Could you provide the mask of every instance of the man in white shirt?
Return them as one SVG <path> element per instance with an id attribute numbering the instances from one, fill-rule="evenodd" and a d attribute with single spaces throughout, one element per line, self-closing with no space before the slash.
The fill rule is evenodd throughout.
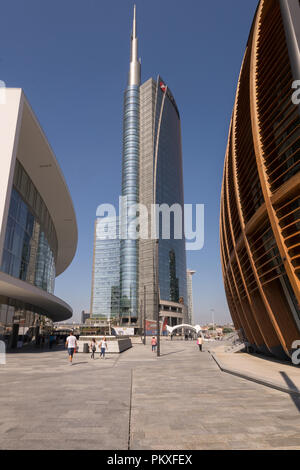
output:
<path id="1" fill-rule="evenodd" d="M 100 349 L 100 359 L 102 356 L 105 360 L 105 353 L 108 348 L 106 340 L 106 337 L 104 337 L 100 343 L 99 345 Z"/>
<path id="2" fill-rule="evenodd" d="M 73 356 L 76 348 L 77 346 L 77 342 L 76 338 L 73 333 L 72 331 L 68 337 L 67 336 L 66 342 L 66 346 L 68 349 L 69 360 L 71 365 L 72 365 Z"/>

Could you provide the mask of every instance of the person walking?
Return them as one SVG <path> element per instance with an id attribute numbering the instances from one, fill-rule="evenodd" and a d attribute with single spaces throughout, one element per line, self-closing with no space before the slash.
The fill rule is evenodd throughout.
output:
<path id="1" fill-rule="evenodd" d="M 102 355 L 105 360 L 105 356 L 106 350 L 108 350 L 107 342 L 106 341 L 106 337 L 104 337 L 100 342 L 99 346 L 100 348 L 100 357 L 101 359 Z"/>
<path id="2" fill-rule="evenodd" d="M 41 347 L 40 346 L 41 340 L 41 336 L 38 334 L 37 333 L 36 339 L 36 343 L 35 343 L 37 348 Z"/>
<path id="3" fill-rule="evenodd" d="M 77 342 L 76 338 L 73 333 L 72 331 L 69 336 L 66 338 L 66 342 L 65 344 L 68 350 L 68 353 L 70 365 L 72 365 L 73 357 L 75 350 L 77 347 Z"/>
<path id="4" fill-rule="evenodd" d="M 91 359 L 95 359 L 94 355 L 95 355 L 97 344 L 96 340 L 94 339 L 96 338 L 93 338 L 90 344 L 91 358 Z"/>
<path id="5" fill-rule="evenodd" d="M 52 333 L 49 337 L 49 349 L 51 350 L 53 346 L 54 340 L 54 336 Z"/>
<path id="6" fill-rule="evenodd" d="M 151 342 L 152 348 L 152 352 L 155 352 L 156 351 L 157 341 L 156 337 L 154 336 L 153 335 Z"/>
<path id="7" fill-rule="evenodd" d="M 197 344 L 199 347 L 199 351 L 202 352 L 203 339 L 202 336 L 199 336 L 197 340 Z"/>

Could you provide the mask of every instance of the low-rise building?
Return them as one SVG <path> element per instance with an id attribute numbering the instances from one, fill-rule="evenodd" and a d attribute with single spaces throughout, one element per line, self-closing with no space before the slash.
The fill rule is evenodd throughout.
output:
<path id="1" fill-rule="evenodd" d="M 20 347 L 38 337 L 42 329 L 51 326 L 53 321 L 66 320 L 72 316 L 72 308 L 60 298 L 54 296 L 55 277 L 65 271 L 74 257 L 77 245 L 77 226 L 74 208 L 65 180 L 48 141 L 26 97 L 21 89 L 4 89 L 5 97 L 0 106 L 0 284 L 0 339 L 5 341 L 8 348 Z"/>

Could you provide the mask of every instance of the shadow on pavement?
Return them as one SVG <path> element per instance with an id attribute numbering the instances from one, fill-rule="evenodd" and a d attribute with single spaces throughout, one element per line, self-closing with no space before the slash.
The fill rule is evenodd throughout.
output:
<path id="1" fill-rule="evenodd" d="M 268 361 L 273 363 L 280 364 L 287 366 L 294 367 L 299 367 L 297 366 L 296 366 L 290 361 L 288 359 L 286 360 L 275 358 L 277 357 L 270 356 L 264 355 L 266 354 L 251 353 L 250 356 L 256 357 L 265 361 Z"/>
<path id="2" fill-rule="evenodd" d="M 65 345 L 55 345 L 50 350 L 50 348 L 46 346 L 43 348 L 30 346 L 17 349 L 17 348 L 12 349 L 8 349 L 6 352 L 7 355 L 22 354 L 22 355 L 27 354 L 39 354 L 55 352 L 62 351 L 67 351 L 67 349 L 63 346 Z"/>
<path id="3" fill-rule="evenodd" d="M 173 354 L 177 354 L 186 351 L 184 350 L 181 350 L 172 352 L 169 353 L 161 354 L 161 357 L 166 356 Z"/>
<path id="4" fill-rule="evenodd" d="M 281 371 L 280 372 L 280 373 L 288 386 L 290 390 L 295 391 L 299 391 L 299 390 L 295 384 L 288 376 L 285 372 Z M 293 394 L 291 394 L 291 397 L 293 401 L 299 412 L 300 412 L 300 399 L 299 395 L 298 397 Z"/>

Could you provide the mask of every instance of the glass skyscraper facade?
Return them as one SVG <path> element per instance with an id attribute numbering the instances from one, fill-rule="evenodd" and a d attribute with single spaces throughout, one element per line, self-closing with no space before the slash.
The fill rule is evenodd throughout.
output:
<path id="1" fill-rule="evenodd" d="M 167 205 L 170 210 L 170 237 L 163 239 L 163 215 L 159 213 L 158 250 L 154 239 L 139 240 L 139 291 L 141 299 L 146 287 L 146 304 L 147 318 L 157 318 L 157 301 L 156 294 L 159 293 L 159 301 L 164 312 L 161 316 L 166 316 L 163 304 L 167 302 L 167 311 L 177 312 L 178 323 L 186 319 L 183 307 L 187 302 L 186 265 L 186 258 L 184 228 L 184 204 L 180 115 L 174 98 L 170 90 L 160 76 L 156 80 L 150 79 L 141 85 L 140 96 L 140 163 L 139 200 L 151 213 L 151 205 L 155 204 L 159 206 Z M 176 205 L 180 212 L 177 223 L 181 229 L 181 237 L 177 239 L 175 232 L 175 212 L 171 211 Z M 155 270 L 158 263 L 158 272 Z"/>
<path id="2" fill-rule="evenodd" d="M 95 225 L 94 250 L 93 272 L 92 279 L 91 313 L 93 317 L 108 319 L 119 318 L 120 294 L 120 246 L 118 218 L 106 218 L 105 220 L 97 219 Z"/>
<path id="3" fill-rule="evenodd" d="M 136 321 L 138 315 L 138 241 L 133 237 L 132 228 L 135 232 L 134 227 L 131 223 L 136 216 L 135 206 L 139 201 L 139 148 L 140 142 L 139 138 L 140 130 L 140 103 L 139 94 L 141 69 L 138 57 L 138 43 L 136 27 L 136 9 L 134 6 L 134 12 L 133 27 L 131 39 L 131 47 L 130 68 L 128 78 L 128 85 L 124 97 L 123 140 L 122 183 L 122 196 L 126 198 L 127 213 L 125 220 L 123 213 L 120 220 L 122 237 L 121 242 L 120 269 L 120 312 L 122 319 L 130 321 Z"/>
<path id="4" fill-rule="evenodd" d="M 131 55 L 128 82 L 124 97 L 122 174 L 122 187 L 123 209 L 120 214 L 120 323 L 141 325 L 141 314 L 142 302 L 146 301 L 146 319 L 153 319 L 157 317 L 159 305 L 168 302 L 166 311 L 172 312 L 172 323 L 186 319 L 184 311 L 187 304 L 186 261 L 184 230 L 184 206 L 182 160 L 180 117 L 175 100 L 170 90 L 160 77 L 155 81 L 151 78 L 141 85 L 141 67 L 138 55 L 138 44 L 136 24 L 136 10 L 134 7 L 134 16 L 131 40 Z M 171 213 L 171 225 L 170 236 L 167 240 L 158 231 L 158 244 L 150 234 L 152 208 L 154 204 L 170 206 L 172 212 L 172 206 L 176 205 L 180 206 L 181 216 L 180 223 L 182 234 L 180 239 L 174 235 L 174 214 Z M 93 277 L 93 298 L 91 310 L 93 316 L 99 309 L 95 302 L 97 296 L 99 304 L 106 303 L 105 294 L 101 292 L 101 283 L 107 282 L 114 285 L 117 278 L 115 271 L 109 272 L 99 264 L 99 273 Z M 148 237 L 140 237 L 136 228 L 135 219 L 142 216 L 138 203 L 148 209 Z M 107 250 L 106 245 L 100 243 L 98 250 Z M 96 256 L 94 270 L 96 274 Z"/>
<path id="5" fill-rule="evenodd" d="M 187 272 L 187 281 L 188 301 L 188 320 L 189 324 L 194 325 L 195 320 L 194 319 L 193 300 L 193 292 L 192 281 L 192 277 L 196 272 L 196 271 L 188 269 Z"/>
<path id="6" fill-rule="evenodd" d="M 125 92 L 124 99 L 124 119 L 123 142 L 122 190 L 122 196 L 126 198 L 126 204 L 128 208 L 138 203 L 139 199 L 139 188 L 138 184 L 139 178 L 139 85 L 129 85 Z M 121 295 L 120 304 L 122 317 L 136 318 L 138 311 L 138 272 L 137 268 L 138 258 L 138 240 L 132 239 L 129 232 L 128 239 L 121 239 L 121 245 L 120 270 L 121 276 L 120 281 Z M 121 216 L 122 232 L 130 231 L 130 222 L 135 216 L 128 214 L 126 222 L 122 222 L 123 218 Z"/>
<path id="7" fill-rule="evenodd" d="M 173 97 L 169 89 L 164 92 L 165 87 L 164 83 L 159 76 L 156 84 L 157 90 L 156 95 L 160 95 L 156 108 L 156 122 L 161 117 L 155 137 L 155 141 L 157 146 L 156 163 L 156 204 L 166 204 L 171 208 L 174 204 L 178 204 L 181 209 L 181 226 L 182 238 L 176 240 L 174 230 L 174 216 L 171 215 L 170 232 L 170 239 L 163 239 L 162 228 L 162 217 L 160 226 L 158 255 L 159 259 L 159 280 L 160 298 L 164 300 L 169 300 L 173 302 L 187 302 L 186 263 L 186 257 L 184 231 L 184 204 L 183 183 L 181 142 L 180 119 L 178 110 Z"/>

